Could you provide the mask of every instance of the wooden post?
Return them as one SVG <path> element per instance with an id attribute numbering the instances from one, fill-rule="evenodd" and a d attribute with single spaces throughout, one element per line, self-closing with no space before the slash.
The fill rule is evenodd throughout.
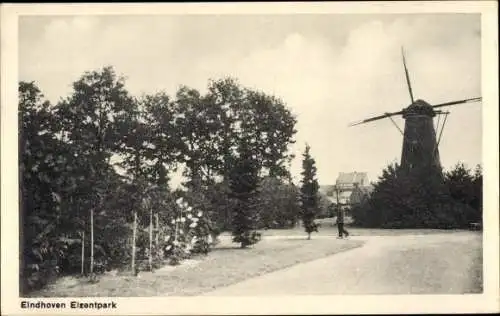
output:
<path id="1" fill-rule="evenodd" d="M 85 231 L 82 231 L 81 234 L 81 275 L 84 275 L 85 257 Z"/>
<path id="2" fill-rule="evenodd" d="M 159 223 L 159 214 L 157 213 L 155 214 L 156 226 L 156 230 L 155 243 L 155 247 L 158 248 L 159 246 L 159 236 L 160 232 Z"/>
<path id="3" fill-rule="evenodd" d="M 90 248 L 91 253 L 90 262 L 90 273 L 92 277 L 93 275 L 94 257 L 94 210 L 95 209 L 91 208 L 91 215 L 90 219 L 91 223 L 91 246 L 90 244 L 91 250 Z"/>
<path id="4" fill-rule="evenodd" d="M 133 227 L 132 246 L 132 260 L 131 265 L 132 273 L 136 274 L 135 273 L 135 264 L 136 246 L 137 220 L 137 212 L 138 211 L 134 210 L 134 218 Z"/>
<path id="5" fill-rule="evenodd" d="M 153 235 L 153 211 L 151 206 L 150 203 L 147 203 L 147 205 L 150 210 L 150 216 L 149 235 L 149 267 L 152 272 L 152 253 Z"/>

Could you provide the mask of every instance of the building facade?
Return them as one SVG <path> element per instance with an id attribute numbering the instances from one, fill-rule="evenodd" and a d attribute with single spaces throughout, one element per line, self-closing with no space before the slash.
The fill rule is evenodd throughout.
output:
<path id="1" fill-rule="evenodd" d="M 343 208 L 349 208 L 357 204 L 361 203 L 368 198 L 372 190 L 372 186 L 369 181 L 366 172 L 358 172 L 340 172 L 334 185 L 324 185 L 320 186 L 320 191 L 326 195 L 331 202 L 336 205 L 338 204 Z"/>

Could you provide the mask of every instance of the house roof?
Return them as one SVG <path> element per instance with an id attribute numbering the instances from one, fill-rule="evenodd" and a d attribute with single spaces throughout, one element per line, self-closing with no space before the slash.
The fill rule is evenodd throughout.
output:
<path id="1" fill-rule="evenodd" d="M 367 173 L 365 172 L 352 172 L 348 173 L 340 172 L 336 182 L 338 184 L 349 184 L 360 183 L 363 179 L 364 181 L 363 182 L 367 183 Z"/>

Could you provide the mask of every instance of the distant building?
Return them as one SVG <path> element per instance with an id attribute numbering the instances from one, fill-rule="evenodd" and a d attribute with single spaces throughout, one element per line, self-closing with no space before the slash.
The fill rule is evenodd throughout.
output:
<path id="1" fill-rule="evenodd" d="M 339 204 L 344 208 L 348 208 L 356 204 L 361 203 L 369 197 L 373 189 L 372 185 L 368 182 L 367 172 L 352 172 L 348 173 L 340 172 L 335 185 L 320 185 L 320 191 L 325 194 L 332 203 Z"/>
<path id="2" fill-rule="evenodd" d="M 360 204 L 366 201 L 370 196 L 373 190 L 373 185 L 361 186 L 356 185 L 351 193 L 350 197 L 349 198 L 349 202 L 351 207 L 355 205 Z"/>

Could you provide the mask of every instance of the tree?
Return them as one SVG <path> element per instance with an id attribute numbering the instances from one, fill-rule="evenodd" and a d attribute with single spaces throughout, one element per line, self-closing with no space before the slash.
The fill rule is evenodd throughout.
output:
<path id="1" fill-rule="evenodd" d="M 258 242 L 258 234 L 256 231 L 256 201 L 258 182 L 258 166 L 255 157 L 245 139 L 240 140 L 240 154 L 234 167 L 231 171 L 230 178 L 230 196 L 237 200 L 233 213 L 233 225 L 232 230 L 233 242 L 240 243 L 241 249 Z"/>
<path id="2" fill-rule="evenodd" d="M 451 196 L 453 200 L 467 207 L 464 210 L 467 223 L 477 222 L 481 222 L 482 218 L 482 172 L 479 164 L 473 172 L 462 163 L 458 163 L 449 171 L 445 173 L 445 181 Z"/>
<path id="3" fill-rule="evenodd" d="M 119 165 L 125 169 L 130 179 L 133 190 L 129 198 L 132 205 L 133 222 L 132 227 L 131 267 L 132 271 L 136 272 L 136 249 L 138 230 L 138 222 L 139 212 L 147 210 L 147 199 L 146 192 L 150 186 L 148 182 L 148 173 L 146 169 L 147 164 L 144 157 L 155 147 L 152 143 L 152 131 L 146 123 L 145 118 L 146 112 L 138 107 L 137 103 L 133 102 L 127 113 L 119 124 L 120 131 L 123 136 L 122 141 L 121 153 L 124 160 Z"/>
<path id="4" fill-rule="evenodd" d="M 59 133 L 64 141 L 74 149 L 76 157 L 81 161 L 85 176 L 85 181 L 81 184 L 86 188 L 84 200 L 93 202 L 89 205 L 90 244 L 90 271 L 93 276 L 94 260 L 94 215 L 100 215 L 106 211 L 103 207 L 106 196 L 111 193 L 107 180 L 114 172 L 111 163 L 111 156 L 120 153 L 123 143 L 122 131 L 119 127 L 127 124 L 134 106 L 134 101 L 129 95 L 124 86 L 124 78 L 118 77 L 112 67 L 106 67 L 97 71 L 87 72 L 73 84 L 73 94 L 57 106 L 57 114 L 60 124 Z"/>
<path id="5" fill-rule="evenodd" d="M 128 263 L 137 268 L 135 256 L 149 250 L 149 264 L 153 264 L 162 251 L 168 257 L 166 239 L 173 231 L 172 220 L 176 219 L 174 198 L 168 186 L 169 173 L 181 165 L 186 165 L 185 174 L 189 179 L 186 192 L 182 193 L 196 209 L 197 223 L 189 231 L 202 239 L 211 234 L 213 239 L 222 228 L 233 228 L 233 240 L 246 247 L 258 241 L 259 215 L 267 216 L 281 228 L 296 220 L 298 189 L 291 183 L 287 165 L 292 157 L 287 151 L 295 133 L 296 119 L 281 100 L 257 91 L 241 87 L 235 79 L 227 78 L 210 82 L 208 91 L 204 96 L 194 89 L 182 86 L 172 100 L 164 91 L 134 99 L 127 91 L 124 78 L 117 76 L 112 66 L 83 73 L 73 84 L 73 92 L 54 106 L 45 100 L 35 83 L 19 82 L 19 127 L 21 220 L 23 255 L 22 270 L 32 263 L 35 268 L 46 265 L 51 273 L 62 267 L 67 272 L 77 271 L 84 274 L 88 269 L 93 277 L 101 262 L 111 267 L 121 267 Z M 262 176 L 274 179 L 261 187 L 259 183 Z M 207 242 L 199 242 L 201 249 L 208 249 Z M 261 188 L 266 194 L 258 194 Z"/>
<path id="6" fill-rule="evenodd" d="M 196 150 L 191 154 L 195 159 L 188 162 L 202 168 L 200 172 L 193 174 L 199 174 L 207 179 L 222 179 L 224 183 L 228 184 L 231 171 L 241 155 L 239 142 L 243 138 L 252 152 L 259 177 L 268 175 L 277 178 L 286 179 L 289 175 L 286 165 L 294 157 L 287 152 L 289 144 L 293 143 L 293 137 L 296 132 L 294 128 L 296 123 L 295 118 L 282 101 L 257 91 L 241 87 L 235 78 L 224 78 L 209 82 L 208 92 L 204 97 L 194 92 L 187 94 L 185 89 L 182 98 L 178 97 L 188 112 L 183 116 L 188 124 L 186 130 L 199 136 L 194 138 L 193 146 Z M 200 163 L 194 164 L 196 157 L 203 157 Z M 222 215 L 228 220 L 231 216 L 227 213 Z M 222 204 L 232 204 L 229 200 Z M 229 210 L 225 207 L 220 210 Z"/>
<path id="7" fill-rule="evenodd" d="M 186 166 L 184 175 L 189 178 L 188 185 L 206 185 L 213 182 L 216 173 L 220 167 L 220 154 L 218 149 L 222 146 L 219 139 L 217 138 L 217 134 L 222 129 L 222 125 L 218 118 L 221 109 L 209 101 L 196 90 L 183 86 L 178 91 L 176 96 L 175 107 L 176 117 L 175 119 L 177 130 L 181 138 L 180 159 Z"/>
<path id="8" fill-rule="evenodd" d="M 477 165 L 474 172 L 473 185 L 473 198 L 471 202 L 471 205 L 474 209 L 478 211 L 479 218 L 476 220 L 481 221 L 482 221 L 483 202 L 483 180 L 482 169 L 481 165 Z"/>
<path id="9" fill-rule="evenodd" d="M 288 151 L 288 146 L 294 142 L 293 137 L 296 133 L 295 126 L 297 120 L 282 100 L 258 91 L 240 86 L 237 80 L 233 78 L 223 78 L 223 79 L 211 81 L 208 88 L 208 93 L 203 99 L 204 109 L 213 116 L 204 115 L 213 119 L 215 124 L 212 128 L 212 133 L 218 152 L 219 163 L 215 164 L 221 176 L 226 179 L 235 159 L 234 153 L 238 150 L 238 140 L 242 135 L 250 141 L 253 152 L 260 169 L 259 174 L 279 178 L 287 178 L 289 174 L 286 165 L 293 157 Z"/>
<path id="10" fill-rule="evenodd" d="M 141 139 L 145 142 L 142 154 L 145 162 L 144 169 L 146 178 L 151 182 L 166 189 L 168 188 L 169 172 L 175 170 L 180 160 L 180 149 L 182 145 L 182 140 L 179 131 L 180 127 L 176 125 L 175 118 L 175 106 L 167 94 L 163 92 L 150 95 L 146 95 L 138 100 L 138 110 L 140 111 L 139 122 L 143 130 L 147 132 Z"/>
<path id="11" fill-rule="evenodd" d="M 463 163 L 457 163 L 454 168 L 445 174 L 445 178 L 452 198 L 464 204 L 470 204 L 473 197 L 473 189 L 472 185 L 474 176 L 471 174 L 471 170 L 466 167 Z"/>
<path id="12" fill-rule="evenodd" d="M 239 113 L 243 102 L 244 96 L 243 90 L 235 79 L 231 78 L 225 78 L 217 80 L 210 80 L 208 87 L 208 93 L 205 100 L 207 108 L 211 108 L 217 120 L 221 124 L 214 136 L 216 142 L 218 165 L 216 163 L 218 174 L 222 176 L 224 182 L 228 183 L 230 178 L 231 169 L 234 167 L 235 155 L 238 149 L 238 131 L 240 123 L 239 118 Z"/>
<path id="13" fill-rule="evenodd" d="M 281 178 L 286 179 L 289 175 L 286 165 L 294 156 L 288 153 L 288 145 L 294 143 L 293 136 L 296 134 L 295 125 L 297 121 L 295 117 L 286 106 L 282 100 L 266 94 L 262 92 L 246 89 L 245 91 L 247 110 L 250 114 L 242 123 L 242 128 L 246 128 L 256 139 L 256 150 L 262 167 L 270 177 Z"/>
<path id="14" fill-rule="evenodd" d="M 478 218 L 477 214 L 471 206 L 473 178 L 468 170 L 463 165 L 459 164 L 451 171 L 445 174 L 445 177 L 430 177 L 426 174 L 421 172 L 410 173 L 400 172 L 399 165 L 390 165 L 384 170 L 378 182 L 374 185 L 374 189 L 369 200 L 353 210 L 353 217 L 357 225 L 368 227 L 395 228 L 438 228 L 442 229 L 453 228 L 467 228 L 471 220 Z"/>
<path id="15" fill-rule="evenodd" d="M 20 82 L 18 86 L 19 100 L 19 132 L 18 136 L 19 146 L 19 158 L 20 232 L 20 249 L 22 254 L 20 262 L 20 289 L 21 293 L 44 284 L 56 271 L 59 251 L 60 223 L 62 219 L 65 223 L 67 218 L 61 208 L 61 196 L 64 186 L 62 175 L 66 172 L 64 163 L 68 156 L 68 148 L 54 137 L 54 124 L 53 109 L 48 101 L 43 100 L 44 96 L 34 82 Z M 33 277 L 40 271 L 44 274 L 39 278 Z M 56 259 L 56 263 L 52 264 L 50 259 Z"/>
<path id="16" fill-rule="evenodd" d="M 316 177 L 316 170 L 315 162 L 310 153 L 310 147 L 307 143 L 303 157 L 302 168 L 303 166 L 302 177 L 301 197 L 302 215 L 302 220 L 305 230 L 310 240 L 312 231 L 317 231 L 317 226 L 314 222 L 318 207 L 318 200 L 317 195 L 319 187 Z"/>
<path id="17" fill-rule="evenodd" d="M 300 213 L 300 206 L 298 202 L 299 193 L 297 189 L 293 184 L 284 182 L 283 180 L 271 177 L 265 177 L 260 183 L 260 188 L 258 197 L 260 213 L 258 226 L 261 228 L 290 228 L 294 226 Z"/>

